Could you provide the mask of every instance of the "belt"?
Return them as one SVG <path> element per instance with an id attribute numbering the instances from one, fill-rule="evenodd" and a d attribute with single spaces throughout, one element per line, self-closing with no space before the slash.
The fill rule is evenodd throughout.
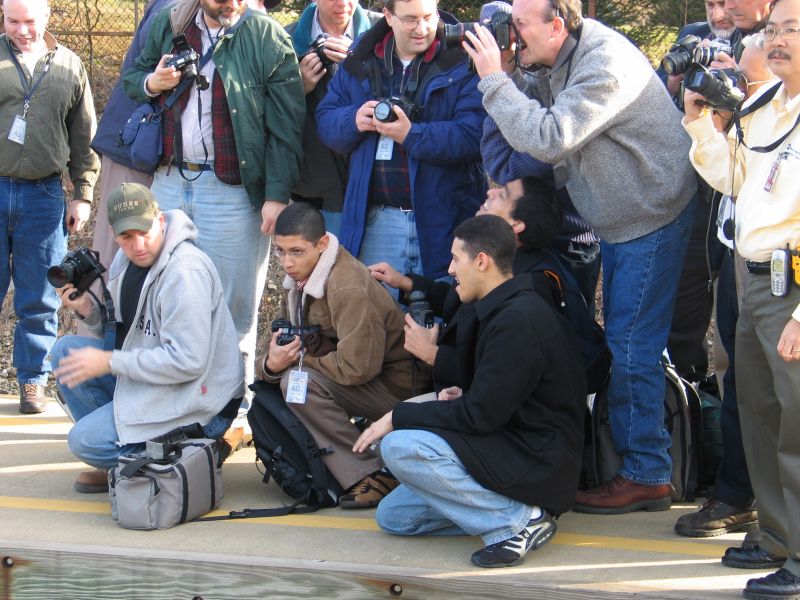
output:
<path id="1" fill-rule="evenodd" d="M 748 272 L 754 274 L 770 274 L 770 261 L 765 261 L 761 262 L 746 260 L 745 263 Z"/>
<path id="2" fill-rule="evenodd" d="M 213 163 L 199 163 L 184 161 L 178 161 L 174 159 L 172 161 L 172 165 L 177 166 L 185 170 L 193 172 L 198 172 L 209 171 L 213 170 Z"/>

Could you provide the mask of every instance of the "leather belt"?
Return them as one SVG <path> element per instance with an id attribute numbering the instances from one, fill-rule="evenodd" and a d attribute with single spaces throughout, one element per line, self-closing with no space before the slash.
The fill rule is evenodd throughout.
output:
<path id="1" fill-rule="evenodd" d="M 756 274 L 770 274 L 770 261 L 765 261 L 761 262 L 746 260 L 745 263 L 747 269 L 749 273 Z"/>
<path id="2" fill-rule="evenodd" d="M 193 172 L 198 172 L 209 171 L 213 170 L 213 163 L 197 163 L 185 161 L 178 161 L 173 159 L 172 165 L 181 167 L 182 169 Z"/>

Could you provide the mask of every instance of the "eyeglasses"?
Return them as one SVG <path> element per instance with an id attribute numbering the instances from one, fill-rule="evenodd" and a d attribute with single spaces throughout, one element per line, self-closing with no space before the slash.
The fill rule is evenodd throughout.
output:
<path id="1" fill-rule="evenodd" d="M 797 39 L 800 32 L 800 28 L 791 26 L 783 27 L 783 28 L 767 27 L 761 32 L 765 41 L 770 42 L 774 41 L 780 33 L 784 40 L 793 40 Z"/>
<path id="2" fill-rule="evenodd" d="M 395 13 L 391 12 L 399 21 L 404 29 L 408 30 L 412 30 L 416 28 L 420 22 L 426 26 L 435 26 L 439 20 L 438 14 L 434 14 L 422 17 L 404 16 L 399 16 Z"/>
<path id="3" fill-rule="evenodd" d="M 300 259 L 308 252 L 313 248 L 317 246 L 319 239 L 310 246 L 304 250 L 290 250 L 286 251 L 276 246 L 273 250 L 274 255 L 279 259 L 283 259 L 285 256 L 293 260 Z"/>

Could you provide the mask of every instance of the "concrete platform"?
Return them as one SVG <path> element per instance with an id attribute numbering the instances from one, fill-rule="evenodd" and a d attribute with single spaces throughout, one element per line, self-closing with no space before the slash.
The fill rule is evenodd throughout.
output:
<path id="1" fill-rule="evenodd" d="M 65 443 L 70 422 L 54 401 L 42 415 L 19 415 L 17 398 L 0 397 L 0 600 L 28 598 L 148 598 L 152 599 L 271 598 L 434 598 L 651 599 L 719 599 L 740 597 L 746 580 L 761 573 L 723 568 L 718 560 L 726 547 L 739 544 L 742 534 L 695 540 L 678 537 L 671 531 L 676 518 L 695 509 L 693 504 L 675 505 L 670 511 L 601 517 L 568 512 L 558 520 L 559 532 L 549 544 L 527 557 L 523 565 L 510 569 L 485 570 L 472 567 L 468 556 L 481 545 L 480 538 L 401 538 L 382 533 L 375 524 L 373 511 L 324 510 L 310 515 L 186 524 L 164 531 L 140 532 L 121 529 L 112 522 L 107 496 L 74 493 L 71 481 L 86 466 L 74 460 Z M 285 500 L 275 485 L 264 486 L 255 463 L 252 447 L 235 453 L 223 467 L 225 496 L 220 514 L 235 509 L 279 506 Z"/>

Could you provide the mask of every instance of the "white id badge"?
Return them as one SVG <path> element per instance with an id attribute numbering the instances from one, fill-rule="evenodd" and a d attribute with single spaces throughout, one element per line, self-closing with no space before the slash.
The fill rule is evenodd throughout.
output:
<path id="1" fill-rule="evenodd" d="M 376 153 L 375 160 L 391 160 L 393 152 L 394 140 L 382 135 L 379 140 Z"/>
<path id="2" fill-rule="evenodd" d="M 308 373 L 299 370 L 290 372 L 289 380 L 286 395 L 286 402 L 291 403 L 304 404 L 306 400 L 307 387 L 308 383 Z"/>
<path id="3" fill-rule="evenodd" d="M 8 140 L 24 146 L 26 130 L 26 121 L 21 115 L 16 115 L 13 122 L 8 135 Z"/>

